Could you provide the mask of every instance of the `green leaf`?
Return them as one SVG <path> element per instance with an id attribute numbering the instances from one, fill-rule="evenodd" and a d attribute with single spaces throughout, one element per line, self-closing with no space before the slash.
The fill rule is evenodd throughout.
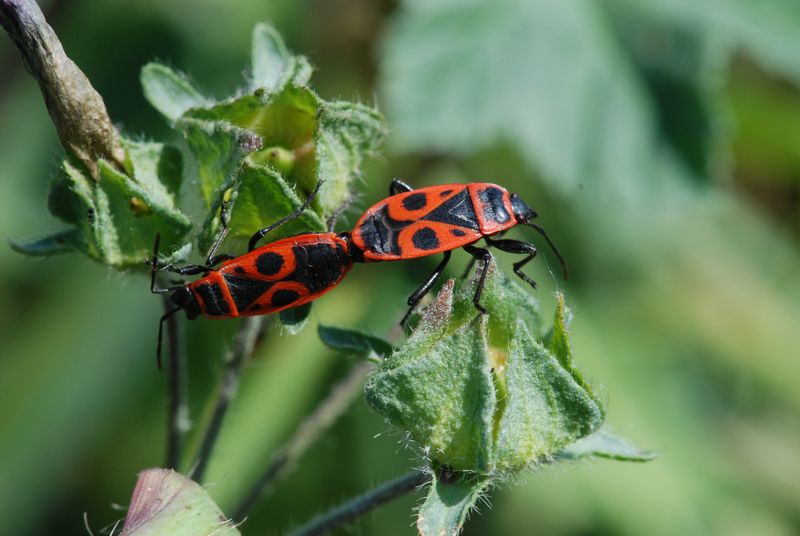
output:
<path id="1" fill-rule="evenodd" d="M 568 328 L 572 318 L 571 311 L 566 307 L 564 295 L 560 290 L 556 295 L 557 305 L 555 314 L 553 327 L 547 338 L 547 346 L 550 352 L 556 357 L 563 368 L 570 373 L 573 379 L 590 397 L 594 398 L 598 406 L 603 411 L 598 399 L 595 396 L 591 386 L 574 364 L 571 344 L 569 340 Z"/>
<path id="2" fill-rule="evenodd" d="M 254 29 L 251 92 L 218 102 L 183 109 L 175 124 L 183 133 L 193 158 L 186 175 L 197 177 L 202 197 L 208 210 L 200 235 L 199 247 L 206 250 L 220 233 L 220 209 L 224 201 L 231 201 L 228 207 L 231 233 L 225 247 L 233 251 L 241 250 L 250 235 L 296 210 L 318 183 L 322 184 L 311 210 L 298 219 L 276 231 L 270 240 L 291 234 L 326 230 L 322 221 L 333 214 L 351 197 L 350 184 L 359 177 L 364 156 L 372 154 L 384 137 L 386 128 L 381 116 L 373 108 L 345 102 L 325 102 L 306 86 L 312 70 L 305 58 L 291 55 L 275 29 L 262 23 Z"/>
<path id="3" fill-rule="evenodd" d="M 604 427 L 592 434 L 581 439 L 570 445 L 556 455 L 557 458 L 574 460 L 592 457 L 599 457 L 622 461 L 646 462 L 656 458 L 656 452 L 639 449 L 626 440 L 611 433 Z"/>
<path id="4" fill-rule="evenodd" d="M 52 254 L 73 251 L 80 248 L 81 241 L 79 233 L 75 230 L 70 230 L 51 235 L 41 239 L 29 242 L 20 242 L 9 239 L 9 246 L 16 252 L 31 256 L 47 256 Z"/>
<path id="5" fill-rule="evenodd" d="M 564 192 L 573 192 L 581 185 L 595 183 L 617 195 L 659 178 L 648 165 L 655 156 L 655 133 L 647 96 L 633 76 L 607 24 L 600 2 L 552 2 L 544 0 L 475 0 L 468 2 L 405 2 L 405 9 L 395 17 L 383 46 L 387 56 L 380 76 L 393 135 L 392 142 L 402 150 L 430 153 L 437 150 L 464 155 L 505 142 L 515 148 L 518 154 L 554 188 Z"/>
<path id="6" fill-rule="evenodd" d="M 291 57 L 280 35 L 270 24 L 260 23 L 254 27 L 252 38 L 252 78 L 251 85 L 253 89 L 261 87 L 271 90 L 279 87 L 282 77 L 291 61 Z"/>
<path id="7" fill-rule="evenodd" d="M 800 48 L 800 36 L 797 31 L 800 21 L 800 4 L 792 0 L 775 0 L 768 2 L 754 2 L 747 0 L 710 0 L 699 2 L 688 0 L 657 0 L 646 2 L 627 0 L 615 0 L 639 14 L 643 11 L 702 36 L 706 35 L 726 41 L 734 48 L 740 48 L 763 66 L 775 72 L 791 77 L 800 83 L 800 65 L 795 52 Z"/>
<path id="8" fill-rule="evenodd" d="M 156 63 L 149 63 L 142 68 L 140 79 L 146 99 L 154 108 L 171 121 L 176 120 L 191 108 L 207 105 L 207 99 L 200 94 L 189 81 L 185 75 L 176 72 L 164 65 Z"/>
<path id="9" fill-rule="evenodd" d="M 257 134 L 264 140 L 264 147 L 280 146 L 292 149 L 299 149 L 312 141 L 315 128 L 315 119 L 319 101 L 315 93 L 309 89 L 288 85 L 274 92 L 259 89 L 252 93 L 216 104 L 210 107 L 190 110 L 186 117 L 208 121 L 223 121 Z"/>
<path id="10" fill-rule="evenodd" d="M 446 472 L 447 480 L 435 475 L 432 479 L 426 499 L 419 510 L 416 523 L 420 536 L 455 536 L 461 532 L 467 516 L 484 490 L 490 485 L 491 481 L 487 479 L 463 475 L 456 476 L 452 473 Z"/>
<path id="11" fill-rule="evenodd" d="M 609 20 L 634 64 L 645 88 L 652 96 L 657 123 L 665 141 L 691 172 L 686 177 L 702 180 L 728 173 L 727 165 L 730 128 L 729 113 L 724 96 L 727 83 L 726 72 L 731 55 L 730 42 L 716 37 L 712 32 L 695 33 L 686 28 L 673 24 L 647 10 L 652 3 L 643 3 L 622 7 L 624 1 L 611 4 Z M 655 50 L 649 46 L 643 46 L 641 35 L 656 35 L 664 45 Z"/>
<path id="12" fill-rule="evenodd" d="M 231 536 L 240 534 L 231 520 L 227 519 L 202 486 L 174 471 L 156 468 L 146 470 L 140 473 L 133 493 L 121 536 L 155 536 L 167 534 L 175 536 L 187 536 L 206 535 Z"/>
<path id="13" fill-rule="evenodd" d="M 278 173 L 266 167 L 245 162 L 237 177 L 231 202 L 232 206 L 230 221 L 231 231 L 229 235 L 231 239 L 242 238 L 242 247 L 233 250 L 243 249 L 244 244 L 256 231 L 269 225 L 300 208 L 307 194 L 303 195 L 303 199 L 288 185 Z M 301 233 L 326 230 L 325 222 L 312 210 L 308 210 L 296 219 L 281 226 L 268 235 L 261 244 Z"/>
<path id="14" fill-rule="evenodd" d="M 193 157 L 193 168 L 187 169 L 187 175 L 197 177 L 202 197 L 207 207 L 211 208 L 212 216 L 217 212 L 221 193 L 231 186 L 246 156 L 264 146 L 261 138 L 251 132 L 222 121 L 199 121 L 185 117 L 178 120 L 177 126 L 182 130 Z"/>
<path id="15" fill-rule="evenodd" d="M 380 114 L 373 109 L 362 105 L 342 102 L 326 103 L 308 88 L 287 84 L 273 92 L 260 89 L 251 94 L 223 102 L 207 108 L 190 110 L 181 121 L 188 128 L 187 135 L 190 147 L 200 162 L 199 167 L 211 171 L 199 174 L 207 202 L 211 203 L 220 190 L 231 186 L 239 166 L 246 155 L 251 164 L 263 166 L 277 173 L 289 184 L 295 184 L 309 191 L 320 181 L 324 181 L 316 202 L 322 216 L 328 217 L 351 195 L 350 186 L 358 177 L 364 157 L 373 154 L 385 136 L 386 127 Z M 239 151 L 236 141 L 244 131 L 260 138 L 260 144 L 251 151 Z M 225 165 L 213 164 L 222 161 Z"/>
<path id="16" fill-rule="evenodd" d="M 318 328 L 318 334 L 322 342 L 329 347 L 335 350 L 359 354 L 370 355 L 375 355 L 384 358 L 390 355 L 393 350 L 393 346 L 385 340 L 381 338 L 354 330 L 325 326 L 321 324 Z"/>
<path id="17" fill-rule="evenodd" d="M 317 179 L 326 181 L 320 196 L 320 203 L 325 214 L 331 214 L 351 197 L 351 186 L 359 176 L 359 171 L 365 156 L 374 155 L 386 136 L 387 130 L 383 117 L 377 110 L 363 105 L 346 102 L 322 103 L 319 111 L 318 126 L 314 141 L 317 164 Z"/>
<path id="18" fill-rule="evenodd" d="M 32 244 L 18 246 L 19 251 L 34 254 L 42 254 L 69 249 L 80 251 L 105 264 L 121 267 L 143 265 L 143 260 L 151 255 L 155 235 L 160 232 L 165 249 L 181 246 L 183 238 L 191 226 L 189 219 L 175 207 L 173 192 L 179 188 L 181 177 L 181 162 L 179 153 L 161 144 L 122 140 L 128 156 L 129 175 L 121 173 L 104 161 L 98 161 L 98 181 L 93 180 L 69 159 L 64 160 L 62 171 L 51 187 L 49 202 L 51 212 L 73 226 L 72 230 L 63 232 Z"/>

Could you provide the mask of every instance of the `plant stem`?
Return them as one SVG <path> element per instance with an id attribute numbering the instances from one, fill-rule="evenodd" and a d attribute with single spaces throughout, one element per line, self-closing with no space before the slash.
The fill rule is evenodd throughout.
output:
<path id="1" fill-rule="evenodd" d="M 360 362 L 350 370 L 346 377 L 333 387 L 330 393 L 300 425 L 290 439 L 273 455 L 270 463 L 241 502 L 232 517 L 234 519 L 243 519 L 255 503 L 262 498 L 266 490 L 271 488 L 273 484 L 291 470 L 293 465 L 314 441 L 333 424 L 350 405 L 362 386 L 367 375 L 374 365 L 368 362 Z"/>
<path id="2" fill-rule="evenodd" d="M 351 500 L 327 512 L 316 517 L 305 525 L 290 533 L 290 536 L 313 536 L 325 534 L 343 524 L 353 521 L 361 515 L 382 505 L 408 492 L 412 491 L 430 480 L 430 474 L 422 471 L 415 470 Z"/>
<path id="3" fill-rule="evenodd" d="M 85 74 L 69 59 L 53 29 L 48 25 L 41 10 L 34 0 L 0 0 L 0 24 L 13 40 L 21 54 L 26 68 L 39 83 L 45 102 L 62 144 L 68 151 L 85 165 L 93 177 L 98 179 L 96 160 L 104 159 L 124 171 L 125 152 L 121 145 L 119 136 L 108 115 L 103 99 L 92 86 Z"/>
<path id="4" fill-rule="evenodd" d="M 189 476 L 197 482 L 201 484 L 230 403 L 238 389 L 243 365 L 252 354 L 263 324 L 263 317 L 248 317 L 243 320 L 240 328 L 236 335 L 232 349 L 226 353 L 225 362 L 217 392 L 214 409 L 203 436 L 198 455 L 197 461 Z"/>
<path id="5" fill-rule="evenodd" d="M 190 427 L 189 412 L 187 399 L 188 393 L 186 378 L 186 355 L 182 345 L 181 330 L 177 315 L 171 315 L 166 322 L 167 341 L 169 350 L 169 357 L 167 373 L 167 433 L 166 468 L 177 470 L 185 440 L 185 436 Z M 162 295 L 165 312 L 171 310 L 173 306 L 167 295 Z"/>

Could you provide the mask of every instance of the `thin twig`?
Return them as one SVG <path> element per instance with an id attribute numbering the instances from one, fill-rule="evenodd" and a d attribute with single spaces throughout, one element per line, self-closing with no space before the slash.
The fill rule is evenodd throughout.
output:
<path id="1" fill-rule="evenodd" d="M 169 356 L 167 375 L 167 435 L 166 468 L 178 470 L 181 454 L 185 441 L 185 437 L 190 427 L 187 381 L 186 376 L 186 354 L 181 343 L 182 340 L 180 326 L 177 315 L 171 315 L 166 322 L 166 327 Z M 165 313 L 174 307 L 166 295 L 162 295 Z"/>
<path id="2" fill-rule="evenodd" d="M 119 136 L 108 115 L 103 99 L 92 86 L 85 74 L 68 58 L 56 34 L 47 23 L 41 10 L 34 0 L 0 0 L 0 23 L 17 46 L 27 69 L 39 83 L 47 107 L 63 146 L 89 169 L 93 177 L 97 178 L 97 160 L 104 159 L 124 171 L 125 152 L 121 145 Z"/>
<path id="3" fill-rule="evenodd" d="M 325 534 L 342 525 L 351 522 L 361 515 L 382 505 L 404 494 L 409 492 L 430 481 L 431 475 L 423 471 L 415 470 L 351 500 L 329 511 L 314 518 L 310 522 L 290 533 L 290 536 L 315 536 Z"/>
<path id="4" fill-rule="evenodd" d="M 361 362 L 352 368 L 345 378 L 335 385 L 329 394 L 299 426 L 292 437 L 273 455 L 270 463 L 241 502 L 233 515 L 233 519 L 243 519 L 252 506 L 282 477 L 293 468 L 294 464 L 313 442 L 333 424 L 347 409 L 360 391 L 366 377 L 373 366 L 370 362 Z"/>
<path id="5" fill-rule="evenodd" d="M 230 403 L 237 391 L 243 366 L 252 353 L 260 333 L 264 317 L 249 317 L 244 319 L 240 328 L 236 335 L 232 349 L 226 353 L 226 358 L 217 392 L 215 406 L 210 420 L 203 435 L 197 461 L 189 476 L 197 482 L 201 483 L 222 426 L 223 421 Z"/>

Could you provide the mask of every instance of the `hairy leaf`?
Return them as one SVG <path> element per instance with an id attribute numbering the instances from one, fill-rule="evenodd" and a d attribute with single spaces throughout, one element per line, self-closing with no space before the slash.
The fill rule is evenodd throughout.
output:
<path id="1" fill-rule="evenodd" d="M 252 38 L 252 76 L 251 85 L 253 89 L 261 87 L 272 90 L 278 87 L 285 72 L 292 58 L 278 32 L 271 25 L 260 23 L 254 27 Z"/>
<path id="2" fill-rule="evenodd" d="M 461 532 L 467 516 L 482 493 L 491 482 L 486 479 L 472 476 L 445 474 L 448 480 L 435 475 L 430 484 L 428 494 L 418 513 L 416 525 L 420 536 L 455 536 Z"/>
<path id="3" fill-rule="evenodd" d="M 190 220 L 174 205 L 174 193 L 179 188 L 181 179 L 181 160 L 178 152 L 161 144 L 123 140 L 128 154 L 127 164 L 131 174 L 123 174 L 102 160 L 97 163 L 98 179 L 94 180 L 70 159 L 64 160 L 62 172 L 53 182 L 49 197 L 50 210 L 55 215 L 74 226 L 72 230 L 26 245 L 16 244 L 18 251 L 33 254 L 46 254 L 70 249 L 80 251 L 105 264 L 121 267 L 143 265 L 143 260 L 151 255 L 155 235 L 160 232 L 165 249 L 178 246 L 190 228 Z"/>
<path id="4" fill-rule="evenodd" d="M 384 358 L 392 354 L 393 348 L 391 344 L 381 338 L 354 330 L 333 327 L 320 325 L 318 328 L 318 334 L 323 343 L 333 349 L 340 351 L 368 355 L 366 356 L 374 355 Z"/>
<path id="5" fill-rule="evenodd" d="M 185 75 L 176 72 L 163 64 L 149 63 L 143 67 L 140 76 L 140 81 L 146 98 L 150 104 L 170 121 L 176 120 L 191 108 L 205 105 L 207 100 L 189 81 Z"/>
<path id="6" fill-rule="evenodd" d="M 624 461 L 632 461 L 641 462 L 650 461 L 656 458 L 656 453 L 638 448 L 633 445 L 626 440 L 613 434 L 604 427 L 599 430 L 573 443 L 557 454 L 556 458 L 567 459 L 580 459 L 590 457 L 598 457 Z"/>

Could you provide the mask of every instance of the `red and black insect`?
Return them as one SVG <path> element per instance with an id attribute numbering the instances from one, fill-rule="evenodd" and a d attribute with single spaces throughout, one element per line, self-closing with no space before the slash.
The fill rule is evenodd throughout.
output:
<path id="1" fill-rule="evenodd" d="M 336 286 L 350 269 L 354 260 L 361 259 L 360 250 L 351 255 L 350 233 L 306 233 L 283 239 L 260 247 L 256 247 L 259 240 L 272 230 L 300 216 L 310 204 L 319 189 L 321 182 L 299 209 L 270 226 L 256 232 L 250 240 L 248 253 L 237 257 L 215 254 L 228 231 L 226 219 L 221 217 L 223 230 L 211 249 L 204 265 L 158 266 L 159 235 L 155 239 L 154 254 L 151 263 L 151 293 L 168 294 L 175 308 L 162 315 L 159 327 L 157 354 L 160 360 L 163 323 L 167 317 L 183 309 L 190 320 L 200 315 L 211 318 L 227 318 L 270 314 L 302 305 L 318 298 Z M 162 288 L 156 287 L 156 275 L 159 269 L 183 275 L 205 274 L 202 278 L 188 284 Z M 328 222 L 332 230 L 335 218 Z"/>
<path id="2" fill-rule="evenodd" d="M 520 224 L 530 226 L 543 236 L 561 262 L 565 280 L 567 276 L 566 263 L 558 250 L 541 227 L 530 221 L 538 215 L 518 196 L 495 184 L 489 183 L 453 184 L 428 187 L 415 190 L 403 181 L 395 178 L 390 185 L 390 197 L 370 207 L 356 224 L 352 234 L 352 247 L 361 249 L 365 262 L 407 259 L 444 253 L 444 258 L 429 277 L 407 300 L 410 308 L 403 321 L 407 319 L 414 307 L 430 290 L 450 259 L 452 249 L 463 248 L 480 262 L 482 271 L 473 301 L 478 310 L 485 312 L 480 300 L 491 255 L 487 249 L 471 245 L 483 238 L 487 245 L 507 252 L 527 255 L 513 266 L 515 274 L 535 288 L 536 282 L 520 270 L 538 254 L 533 244 L 518 240 L 490 238 Z"/>

